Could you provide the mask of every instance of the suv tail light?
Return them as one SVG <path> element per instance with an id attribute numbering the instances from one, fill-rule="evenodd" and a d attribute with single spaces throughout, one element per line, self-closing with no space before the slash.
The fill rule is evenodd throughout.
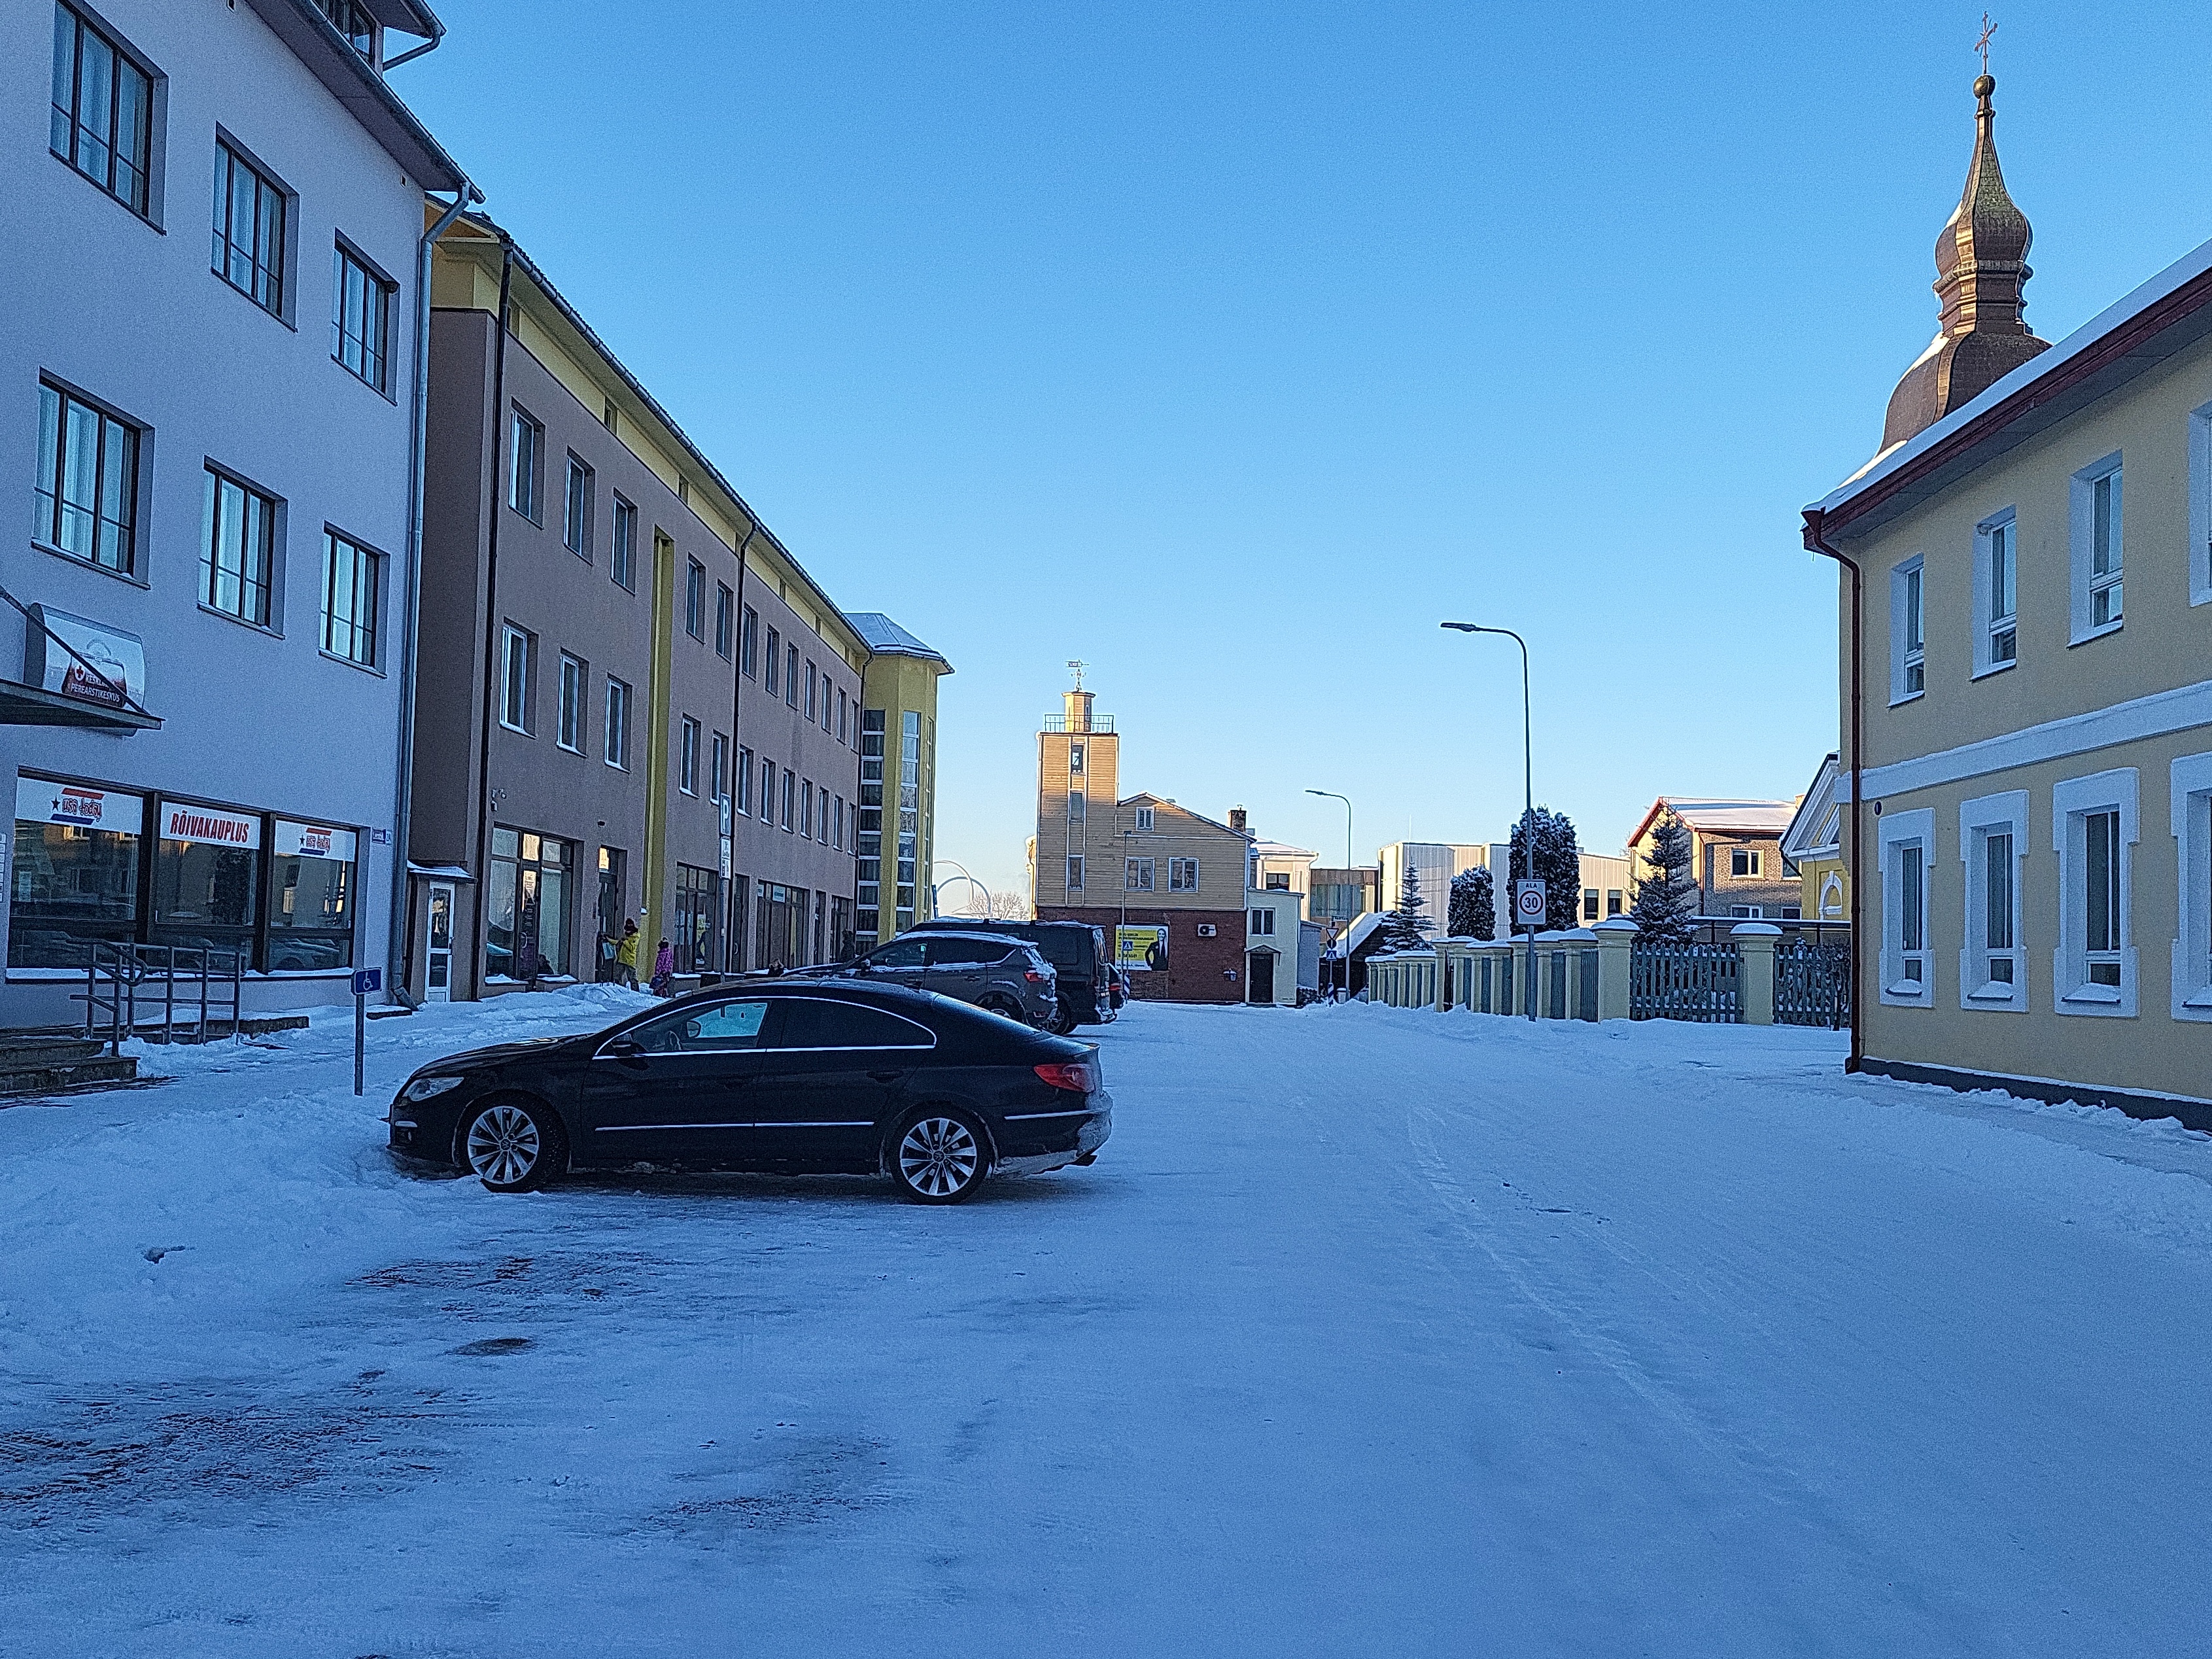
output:
<path id="1" fill-rule="evenodd" d="M 1025 970 L 1024 977 L 1027 982 L 1040 985 L 1047 982 L 1047 975 L 1030 969 L 1030 970 Z"/>
<path id="2" fill-rule="evenodd" d="M 1035 1073 L 1048 1085 L 1055 1088 L 1085 1095 L 1097 1091 L 1098 1073 L 1092 1061 L 1083 1061 L 1040 1064 L 1034 1067 Z"/>

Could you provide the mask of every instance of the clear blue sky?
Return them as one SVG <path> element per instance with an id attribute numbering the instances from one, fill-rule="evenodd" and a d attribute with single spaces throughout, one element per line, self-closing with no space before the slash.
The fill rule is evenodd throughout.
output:
<path id="1" fill-rule="evenodd" d="M 1217 816 L 1243 803 L 1261 833 L 1343 856 L 1342 811 L 1307 785 L 1353 796 L 1363 860 L 1384 839 L 1483 840 L 1504 833 L 1521 799 L 1518 662 L 1510 643 L 1440 634 L 1447 616 L 1516 627 L 1534 649 L 1535 793 L 1612 850 L 1657 793 L 1792 795 L 1835 734 L 1834 577 L 1800 549 L 1797 512 L 1873 453 L 1888 390 L 1934 332 L 1932 245 L 1968 164 L 1978 3 L 1832 8 L 1443 5 L 803 6 L 447 0 L 447 44 L 393 77 L 535 256 L 842 605 L 889 611 L 957 665 L 942 687 L 939 850 L 997 887 L 1018 883 L 1032 809 L 1036 730 L 1079 656 L 1123 732 L 1124 781 Z M 1993 62 L 2006 176 L 2035 229 L 2028 320 L 2054 340 L 2208 234 L 2203 77 L 2212 10 L 2197 5 L 2066 7 L 2039 0 L 2004 8 Z"/>

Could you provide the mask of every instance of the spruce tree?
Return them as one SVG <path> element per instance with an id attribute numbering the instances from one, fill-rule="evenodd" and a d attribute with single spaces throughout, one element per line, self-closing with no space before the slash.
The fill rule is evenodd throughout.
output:
<path id="1" fill-rule="evenodd" d="M 1667 945 L 1686 945 L 1692 939 L 1698 889 L 1692 870 L 1692 844 L 1689 829 L 1670 811 L 1663 810 L 1653 829 L 1650 848 L 1644 857 L 1648 873 L 1636 882 L 1631 919 L 1636 923 L 1638 942 Z"/>
<path id="2" fill-rule="evenodd" d="M 1452 936 L 1492 941 L 1495 934 L 1494 879 L 1488 867 L 1478 866 L 1461 872 L 1452 879 L 1448 906 L 1448 933 Z"/>
<path id="3" fill-rule="evenodd" d="M 1417 868 L 1409 861 L 1405 864 L 1399 901 L 1395 908 L 1385 914 L 1382 929 L 1383 937 L 1380 950 L 1386 952 L 1426 950 L 1431 947 L 1419 912 L 1425 908 Z"/>
<path id="4" fill-rule="evenodd" d="M 1578 926 L 1577 912 L 1581 887 L 1580 854 L 1575 828 L 1566 815 L 1540 805 L 1533 809 L 1514 830 L 1511 841 L 1511 871 L 1515 877 L 1531 875 L 1546 883 L 1546 930 L 1562 930 Z M 1530 831 L 1534 832 L 1533 870 L 1527 853 Z"/>

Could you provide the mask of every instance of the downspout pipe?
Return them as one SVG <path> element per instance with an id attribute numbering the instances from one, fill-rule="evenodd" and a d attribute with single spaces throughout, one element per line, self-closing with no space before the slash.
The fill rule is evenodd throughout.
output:
<path id="1" fill-rule="evenodd" d="M 1825 540 L 1825 515 L 1818 510 L 1808 510 L 1804 516 L 1804 544 L 1810 550 L 1834 560 L 1850 574 L 1849 678 L 1847 721 L 1850 751 L 1850 815 L 1848 838 L 1850 880 L 1850 955 L 1852 982 L 1850 1048 L 1845 1067 L 1847 1073 L 1862 1070 L 1864 1055 L 1863 1030 L 1863 871 L 1862 851 L 1863 661 L 1863 574 L 1860 564 Z"/>
<path id="2" fill-rule="evenodd" d="M 387 936 L 386 987 L 392 999 L 414 1006 L 404 987 L 411 957 L 411 883 L 408 874 L 416 709 L 416 680 L 422 548 L 426 507 L 427 421 L 428 391 L 431 267 L 435 243 L 467 206 L 485 199 L 477 186 L 465 181 L 436 221 L 425 230 L 418 246 L 415 301 L 414 380 L 410 396 L 407 519 L 403 563 L 402 626 L 400 635 L 398 741 L 391 908 Z"/>
<path id="3" fill-rule="evenodd" d="M 493 709 L 496 695 L 496 665 L 501 625 L 497 592 L 500 529 L 504 512 L 501 486 L 507 434 L 512 425 L 505 402 L 504 380 L 514 255 L 514 243 L 501 232 L 502 258 L 495 339 L 489 475 L 485 497 L 489 523 L 486 533 L 483 668 L 479 714 L 475 875 L 477 885 L 471 943 L 472 987 L 481 1000 L 489 890 L 488 846 L 493 809 L 489 781 Z"/>

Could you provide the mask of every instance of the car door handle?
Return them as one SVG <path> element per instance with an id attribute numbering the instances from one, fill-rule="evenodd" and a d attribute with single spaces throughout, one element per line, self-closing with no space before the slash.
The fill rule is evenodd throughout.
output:
<path id="1" fill-rule="evenodd" d="M 905 1074 L 902 1070 L 873 1070 L 867 1074 L 872 1080 L 880 1083 L 890 1083 L 901 1079 Z"/>

